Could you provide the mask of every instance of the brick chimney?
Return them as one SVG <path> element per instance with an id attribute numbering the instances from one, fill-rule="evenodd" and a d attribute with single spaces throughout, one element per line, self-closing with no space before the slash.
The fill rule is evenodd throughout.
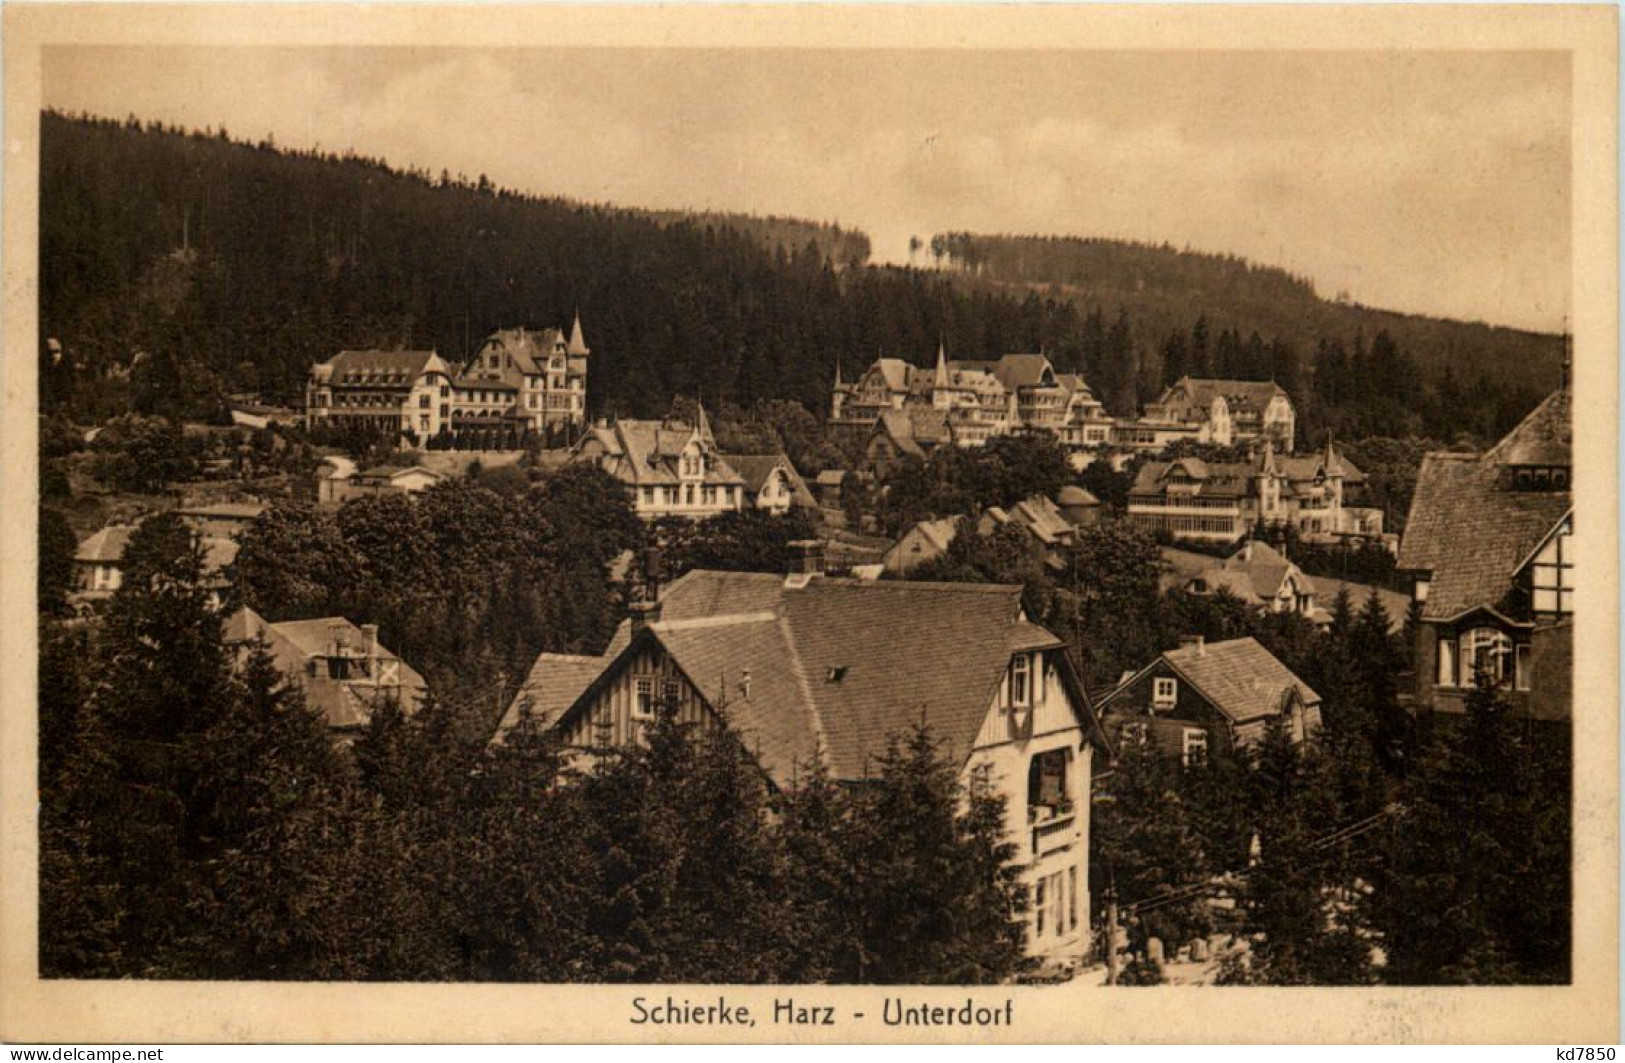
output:
<path id="1" fill-rule="evenodd" d="M 823 541 L 815 539 L 794 540 L 787 544 L 791 553 L 790 575 L 814 576 L 824 574 L 824 560 Z"/>
<path id="2" fill-rule="evenodd" d="M 1205 638 L 1201 635 L 1198 634 L 1194 635 L 1183 635 L 1180 639 L 1180 649 L 1194 648 L 1198 656 L 1205 655 Z"/>
<path id="3" fill-rule="evenodd" d="M 659 598 L 662 572 L 662 554 L 658 547 L 651 546 L 643 552 L 644 599 L 628 605 L 632 633 L 635 635 L 660 619 L 661 609 Z"/>

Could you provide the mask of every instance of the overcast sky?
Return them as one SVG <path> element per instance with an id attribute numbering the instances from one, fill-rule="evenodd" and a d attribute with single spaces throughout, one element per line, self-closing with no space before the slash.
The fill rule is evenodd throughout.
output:
<path id="1" fill-rule="evenodd" d="M 1568 318 L 1570 274 L 1570 74 L 1566 52 L 1134 52 L 583 49 L 175 49 L 94 47 L 49 50 L 45 70 L 45 103 L 61 109 L 227 128 L 233 136 L 381 156 L 393 164 L 479 175 L 517 189 L 631 206 L 730 210 L 834 220 L 870 233 L 878 259 L 903 261 L 909 236 L 951 230 L 1114 236 L 1242 255 L 1308 275 L 1326 297 L 1343 290 L 1367 305 L 1558 331 Z"/>

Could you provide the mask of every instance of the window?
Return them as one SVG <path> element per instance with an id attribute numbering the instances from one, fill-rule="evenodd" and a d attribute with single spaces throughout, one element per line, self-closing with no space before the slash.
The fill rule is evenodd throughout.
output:
<path id="1" fill-rule="evenodd" d="M 1027 706 L 1031 700 L 1030 658 L 1024 654 L 1019 654 L 1012 659 L 1009 679 L 1011 706 Z"/>
<path id="2" fill-rule="evenodd" d="M 654 714 L 654 680 L 650 677 L 638 677 L 635 681 L 635 697 L 633 707 L 633 718 L 638 719 L 645 719 L 652 718 Z"/>
<path id="3" fill-rule="evenodd" d="M 1438 641 L 1437 670 L 1436 686 L 1445 687 L 1453 687 L 1457 685 L 1457 670 L 1456 666 L 1457 644 L 1456 639 L 1440 637 Z"/>
<path id="4" fill-rule="evenodd" d="M 1462 679 L 1475 682 L 1479 674 L 1486 674 L 1491 681 L 1498 683 L 1507 680 L 1512 649 L 1511 639 L 1504 633 L 1490 628 L 1475 628 L 1461 638 L 1461 658 L 1464 665 Z"/>
<path id="5" fill-rule="evenodd" d="M 1171 677 L 1158 677 L 1154 679 L 1153 694 L 1153 707 L 1157 709 L 1171 709 L 1175 707 L 1177 700 L 1177 680 Z"/>
<path id="6" fill-rule="evenodd" d="M 1532 607 L 1537 613 L 1558 614 L 1571 614 L 1574 583 L 1573 548 L 1570 544 L 1571 531 L 1568 525 L 1560 528 L 1539 552 L 1530 566 L 1532 581 Z"/>
<path id="7" fill-rule="evenodd" d="M 642 497 L 644 505 L 653 505 L 655 501 L 655 488 L 645 485 L 642 489 Z"/>
<path id="8" fill-rule="evenodd" d="M 1029 760 L 1028 805 L 1032 819 L 1042 820 L 1065 814 L 1070 808 L 1068 780 L 1071 752 L 1067 747 L 1038 753 Z"/>
<path id="9" fill-rule="evenodd" d="M 682 697 L 682 687 L 680 682 L 673 678 L 666 678 L 661 685 L 662 703 L 674 705 L 680 704 Z"/>
<path id="10" fill-rule="evenodd" d="M 1034 933 L 1035 937 L 1042 937 L 1045 929 L 1047 879 L 1040 879 L 1035 886 L 1034 906 L 1035 920 L 1035 928 Z"/>
<path id="11" fill-rule="evenodd" d="M 685 504 L 689 506 L 693 506 L 695 502 L 695 490 L 693 484 L 687 484 L 685 490 Z"/>
<path id="12" fill-rule="evenodd" d="M 1198 728 L 1186 728 L 1183 732 L 1183 741 L 1182 756 L 1183 764 L 1187 767 L 1198 765 L 1206 761 L 1208 749 L 1208 736 L 1205 730 Z"/>
<path id="13" fill-rule="evenodd" d="M 419 405 L 420 409 L 428 409 L 431 407 L 432 395 L 425 393 L 419 396 Z"/>
<path id="14" fill-rule="evenodd" d="M 1067 930 L 1075 930 L 1078 924 L 1078 905 L 1077 886 L 1078 880 L 1077 867 L 1073 866 L 1067 869 L 1067 881 L 1068 885 L 1067 898 Z"/>
<path id="15" fill-rule="evenodd" d="M 1515 646 L 1515 680 L 1514 685 L 1516 690 L 1525 691 L 1530 690 L 1531 676 L 1531 646 L 1527 643 L 1521 643 Z"/>

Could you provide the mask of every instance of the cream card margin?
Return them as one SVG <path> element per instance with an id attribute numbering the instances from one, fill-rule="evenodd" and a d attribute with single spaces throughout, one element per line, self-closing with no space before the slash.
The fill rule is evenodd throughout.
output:
<path id="1" fill-rule="evenodd" d="M 0 692 L 0 1040 L 139 1043 L 305 1041 L 444 1042 L 822 1040 L 1168 1042 L 1446 1042 L 1611 1043 L 1618 1040 L 1618 875 L 1617 312 L 1617 12 L 1606 6 L 1461 7 L 979 6 L 598 6 L 38 5 L 4 6 L 4 354 L 0 367 L 6 415 L 0 424 L 6 506 L 0 574 Z M 1109 989 L 1074 985 L 1009 989 L 902 991 L 909 1001 L 1015 1003 L 1016 1025 L 1007 1030 L 889 1029 L 873 1021 L 799 1032 L 766 1024 L 739 1033 L 716 1027 L 630 1026 L 632 987 L 83 982 L 38 980 L 36 958 L 34 511 L 36 460 L 38 118 L 42 48 L 53 44 L 424 45 L 504 48 L 525 41 L 574 46 L 1087 49 L 1560 49 L 1573 53 L 1573 197 L 1576 473 L 1580 572 L 1576 631 L 1575 983 L 1562 988 L 1390 989 Z M 874 1014 L 889 989 L 800 987 L 790 990 L 729 988 L 726 995 L 762 1014 L 784 995 Z M 717 987 L 661 987 L 650 995 L 714 999 Z"/>

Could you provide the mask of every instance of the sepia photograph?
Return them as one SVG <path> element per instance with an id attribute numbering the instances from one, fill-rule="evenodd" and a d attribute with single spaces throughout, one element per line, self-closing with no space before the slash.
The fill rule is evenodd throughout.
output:
<path id="1" fill-rule="evenodd" d="M 7 385 L 11 519 L 35 560 L 8 634 L 8 713 L 33 739 L 7 748 L 7 795 L 24 794 L 29 931 L 8 955 L 41 992 L 124 992 L 148 984 L 388 987 L 458 983 L 550 994 L 593 986 L 618 1037 L 1004 1038 L 1100 1038 L 1066 1023 L 1155 999 L 1225 1013 L 1272 987 L 1485 987 L 1606 988 L 1590 1028 L 1617 1030 L 1617 376 L 1613 147 L 1582 163 L 1581 105 L 1598 106 L 1596 58 L 1556 41 L 1618 28 L 1601 8 L 1529 11 L 1530 44 L 1408 46 L 1398 34 L 1161 47 L 1143 32 L 1106 47 L 1081 31 L 978 38 L 897 31 L 931 12 L 871 12 L 872 37 L 828 37 L 841 12 L 804 10 L 805 41 L 752 27 L 748 11 L 529 12 L 504 36 L 493 13 L 413 20 L 290 9 L 259 37 L 207 6 L 173 26 L 138 3 L 8 63 L 7 249 L 28 245 L 29 283 L 8 282 Z M 1415 1017 L 1368 1038 L 1432 1040 Z M 1181 41 L 1231 12 L 1174 18 Z M 650 40 L 581 29 L 618 19 Z M 1607 227 L 1577 222 L 1602 193 Z"/>

